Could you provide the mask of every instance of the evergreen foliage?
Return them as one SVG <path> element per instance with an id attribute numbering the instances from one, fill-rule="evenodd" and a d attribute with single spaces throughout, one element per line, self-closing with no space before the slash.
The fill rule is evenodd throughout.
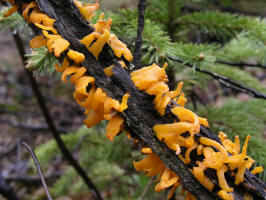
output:
<path id="1" fill-rule="evenodd" d="M 27 69 L 30 70 L 35 71 L 35 74 L 40 75 L 50 74 L 54 72 L 55 71 L 54 66 L 54 65 L 58 63 L 58 61 L 56 57 L 50 53 L 49 52 L 46 47 L 41 47 L 39 48 L 35 48 L 31 53 L 26 55 L 27 59 L 28 57 L 27 64 Z"/>
<path id="2" fill-rule="evenodd" d="M 143 175 L 137 176 L 138 173 L 133 169 L 132 156 L 136 159 L 141 159 L 139 151 L 133 150 L 128 140 L 123 133 L 120 137 L 116 137 L 114 142 L 110 142 L 105 136 L 105 124 L 103 123 L 94 128 L 88 129 L 84 126 L 79 129 L 76 133 L 68 133 L 67 135 L 63 135 L 62 138 L 66 145 L 72 152 L 75 156 L 77 154 L 82 167 L 87 170 L 88 174 L 94 181 L 98 188 L 102 190 L 110 190 L 114 199 L 136 199 L 142 191 L 142 189 L 148 181 L 148 178 Z M 89 192 L 87 187 L 72 167 L 67 167 L 63 175 L 56 181 L 51 190 L 54 197 L 82 195 L 86 196 Z M 35 152 L 43 169 L 46 171 L 52 161 L 56 159 L 60 153 L 60 152 L 54 140 L 37 147 Z M 28 164 L 34 169 L 34 163 L 32 162 Z M 153 191 L 151 188 L 149 194 L 152 195 Z M 131 190 L 135 193 L 130 192 Z"/>
<path id="3" fill-rule="evenodd" d="M 263 43 L 255 37 L 251 37 L 245 32 L 242 33 L 238 35 L 238 36 L 227 43 L 223 48 L 219 49 L 215 52 L 215 54 L 218 60 L 230 61 L 234 62 L 249 61 L 254 61 L 263 65 L 266 65 L 266 56 L 265 58 L 266 51 L 266 47 L 264 43 Z"/>
<path id="4" fill-rule="evenodd" d="M 173 56 L 178 58 L 183 61 L 184 64 L 188 63 L 203 69 L 207 69 L 211 71 L 227 77 L 246 86 L 246 87 L 253 88 L 260 92 L 266 93 L 265 87 L 254 77 L 249 72 L 229 66 L 221 65 L 214 62 L 217 60 L 232 61 L 237 62 L 242 61 L 251 60 L 261 63 L 265 63 L 265 45 L 257 38 L 252 37 L 248 34 L 240 33 L 237 37 L 237 39 L 233 38 L 227 45 L 223 46 L 217 43 L 205 44 L 197 44 L 180 42 L 176 41 L 172 42 L 169 36 L 158 23 L 152 21 L 148 18 L 146 18 L 143 36 L 143 56 L 142 58 L 143 64 L 148 65 L 154 63 L 161 63 L 168 61 L 171 67 L 173 67 L 178 74 L 184 73 L 184 66 L 174 63 L 167 58 L 167 56 Z M 128 38 L 128 41 L 133 41 L 136 36 L 137 22 L 137 12 L 130 10 L 123 10 L 118 13 L 109 13 L 109 15 L 113 20 L 113 31 L 122 38 Z M 234 24 L 240 23 L 245 17 L 242 17 L 232 24 L 232 26 L 236 26 Z M 192 79 L 197 79 L 196 74 L 190 74 Z M 226 19 L 229 18 L 230 14 L 226 14 Z M 201 82 L 204 83 L 210 79 L 205 80 Z M 246 21 L 253 21 L 248 18 Z M 222 13 L 218 13 L 217 19 L 218 17 Z M 255 52 L 253 48 L 257 48 Z M 238 45 L 243 48 L 243 51 Z"/>
<path id="5" fill-rule="evenodd" d="M 266 21 L 259 18 L 242 16 L 237 14 L 226 13 L 222 13 L 214 11 L 202 11 L 200 12 L 196 12 L 189 14 L 187 14 L 179 18 L 175 23 L 179 26 L 184 29 L 189 28 L 193 28 L 194 30 L 201 31 L 224 41 L 235 36 L 238 33 L 245 31 L 249 32 L 250 35 L 255 37 L 259 39 L 264 43 L 266 42 L 266 35 L 265 37 L 266 29 Z"/>
<path id="6" fill-rule="evenodd" d="M 23 25 L 25 24 L 25 22 L 23 18 L 17 13 L 15 13 L 12 15 L 8 17 L 4 17 L 4 15 L 7 11 L 8 9 L 5 7 L 3 7 L 0 11 L 0 28 L 1 30 L 5 30 L 11 28 L 13 30 L 15 30 L 19 28 Z"/>

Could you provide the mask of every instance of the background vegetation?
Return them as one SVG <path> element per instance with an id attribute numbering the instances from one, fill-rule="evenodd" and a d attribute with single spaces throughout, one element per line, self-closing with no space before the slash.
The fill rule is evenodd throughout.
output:
<path id="1" fill-rule="evenodd" d="M 225 0 L 219 1 L 197 0 L 149 0 L 147 4 L 142 49 L 143 53 L 142 60 L 143 66 L 147 66 L 155 62 L 161 65 L 165 62 L 169 63 L 168 71 L 170 87 L 174 88 L 179 81 L 184 81 L 184 88 L 189 107 L 199 115 L 209 119 L 211 130 L 216 133 L 223 131 L 232 139 L 235 135 L 239 135 L 242 142 L 248 134 L 253 135 L 249 144 L 249 153 L 260 165 L 266 166 L 266 149 L 265 145 L 266 127 L 266 101 L 262 98 L 254 98 L 243 90 L 229 85 L 225 82 L 198 71 L 203 70 L 226 77 L 259 94 L 266 94 L 266 22 L 265 17 L 266 2 L 262 0 L 249 1 L 245 0 Z M 49 132 L 30 89 L 12 38 L 11 32 L 20 31 L 26 46 L 33 34 L 19 15 L 15 14 L 7 18 L 2 18 L 7 8 L 2 6 L 0 13 L 1 44 L 0 81 L 0 124 L 1 128 L 0 147 L 0 176 L 14 188 L 22 199 L 45 199 L 45 195 L 39 183 L 33 163 L 25 150 L 20 147 L 19 142 L 26 141 L 33 146 L 46 176 L 52 195 L 59 199 L 87 199 L 91 196 L 86 186 L 73 169 L 64 161 L 56 144 Z M 31 53 L 27 45 L 28 70 L 33 70 L 47 101 L 49 108 L 67 146 L 101 191 L 105 199 L 138 199 L 149 181 L 143 174 L 139 174 L 133 169 L 132 160 L 139 160 L 141 156 L 133 141 L 128 141 L 123 133 L 112 143 L 105 138 L 105 122 L 94 128 L 88 129 L 81 124 L 84 118 L 81 108 L 76 105 L 71 96 L 73 87 L 61 84 L 58 74 L 54 73 L 53 66 L 57 61 L 45 48 L 40 48 Z M 137 30 L 137 9 L 136 1 L 124 0 L 100 1 L 102 6 L 97 15 L 104 11 L 106 16 L 113 19 L 112 31 L 134 51 L 134 47 Z M 165 193 L 155 193 L 152 185 L 143 199 L 164 199 Z M 263 173 L 260 177 L 265 181 L 266 177 Z M 176 58 L 180 62 L 175 62 L 170 58 Z M 180 198 L 177 194 L 176 199 Z"/>

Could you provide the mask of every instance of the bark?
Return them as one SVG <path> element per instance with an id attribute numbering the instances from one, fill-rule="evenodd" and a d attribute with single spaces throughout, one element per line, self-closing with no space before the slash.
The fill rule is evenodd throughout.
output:
<path id="1" fill-rule="evenodd" d="M 152 148 L 153 152 L 159 156 L 166 166 L 175 172 L 180 178 L 185 189 L 192 193 L 200 200 L 213 199 L 219 199 L 216 195 L 217 191 L 211 192 L 204 188 L 194 177 L 190 171 L 188 166 L 183 163 L 176 155 L 173 151 L 168 148 L 164 143 L 159 141 L 153 131 L 153 126 L 157 124 L 173 123 L 175 117 L 171 114 L 170 109 L 174 104 L 168 105 L 165 116 L 160 116 L 154 107 L 153 101 L 153 97 L 137 89 L 131 79 L 130 75 L 130 71 L 119 67 L 118 61 L 111 52 L 107 44 L 100 55 L 98 60 L 78 41 L 94 31 L 93 27 L 84 20 L 71 0 L 37 0 L 40 9 L 52 18 L 56 20 L 55 27 L 61 36 L 71 43 L 70 48 L 84 54 L 86 58 L 82 65 L 86 67 L 89 74 L 95 78 L 97 86 L 102 88 L 109 96 L 120 101 L 126 92 L 130 94 L 128 102 L 128 109 L 121 113 L 126 123 L 126 127 L 134 137 L 140 138 L 145 144 Z M 264 199 L 266 195 L 266 185 L 253 175 L 247 171 L 245 175 L 245 182 L 238 186 L 234 186 L 234 200 L 243 199 L 243 194 L 249 191 L 254 195 L 254 199 Z M 212 133 L 208 129 L 201 126 L 200 135 L 219 141 L 218 137 Z M 113 69 L 114 75 L 109 77 L 104 74 L 103 69 L 113 64 L 116 66 Z M 228 175 L 228 179 L 229 185 L 233 185 L 234 180 Z M 130 70 L 133 65 L 125 61 Z"/>

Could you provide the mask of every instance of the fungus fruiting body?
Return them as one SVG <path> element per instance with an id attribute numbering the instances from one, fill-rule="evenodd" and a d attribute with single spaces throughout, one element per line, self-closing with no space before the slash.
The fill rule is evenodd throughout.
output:
<path id="1" fill-rule="evenodd" d="M 62 62 L 61 66 L 57 64 L 54 66 L 57 71 L 62 73 L 61 80 L 67 84 L 68 78 L 70 76 L 70 82 L 75 85 L 75 90 L 73 94 L 74 98 L 80 105 L 86 109 L 85 113 L 88 118 L 83 122 L 89 127 L 93 126 L 105 119 L 110 120 L 107 126 L 106 135 L 111 141 L 122 129 L 124 120 L 117 114 L 127 109 L 127 102 L 129 95 L 125 93 L 121 104 L 116 100 L 111 98 L 100 88 L 96 86 L 94 78 L 90 76 L 88 76 L 86 68 L 81 65 L 85 58 L 83 54 L 75 50 L 69 49 L 70 43 L 59 35 L 53 25 L 55 21 L 41 11 L 40 11 L 36 2 L 32 2 L 29 4 L 24 5 L 22 15 L 27 22 L 33 24 L 42 31 L 42 34 L 32 39 L 30 43 L 31 48 L 35 48 L 43 46 L 47 47 L 50 53 L 53 53 L 56 57 L 60 57 L 64 53 L 67 55 Z M 94 25 L 97 31 L 82 39 L 81 41 L 97 59 L 103 47 L 109 40 L 112 41 L 114 37 L 110 38 L 110 29 L 111 21 L 107 21 L 102 20 L 103 16 L 102 14 L 96 25 Z M 93 16 L 93 12 L 97 10 L 100 4 L 84 4 L 84 6 L 77 1 L 75 2 L 82 14 L 88 20 Z M 125 64 L 120 60 L 120 63 L 124 68 Z M 91 90 L 87 91 L 87 87 L 91 86 Z M 120 44 L 122 49 L 127 47 Z M 119 43 L 115 37 L 114 42 Z M 93 46 L 89 44 L 93 42 Z M 109 73 L 112 72 L 110 68 Z M 73 62 L 73 65 L 69 64 Z"/>
<path id="2" fill-rule="evenodd" d="M 168 79 L 165 71 L 167 63 L 161 68 L 157 64 L 153 64 L 130 73 L 132 81 L 139 90 L 141 90 L 154 97 L 153 103 L 155 108 L 160 115 L 165 117 L 165 110 L 169 108 L 169 114 L 177 119 L 172 123 L 162 124 L 157 124 L 153 126 L 153 134 L 170 149 L 174 151 L 176 155 L 176 159 L 180 159 L 188 168 L 194 176 L 207 190 L 212 191 L 216 188 L 217 196 L 222 199 L 227 200 L 233 200 L 233 187 L 228 183 L 226 174 L 231 174 L 234 179 L 234 184 L 238 185 L 244 181 L 244 173 L 246 169 L 250 169 L 255 160 L 246 155 L 247 147 L 250 136 L 247 137 L 240 154 L 240 142 L 238 137 L 235 137 L 235 142 L 230 141 L 223 132 L 219 133 L 220 142 L 199 135 L 201 126 L 209 127 L 207 119 L 198 116 L 194 113 L 184 107 L 187 100 L 182 90 L 183 83 L 179 82 L 175 91 L 170 91 L 166 83 Z M 70 48 L 70 42 L 63 38 L 58 32 L 54 26 L 55 20 L 51 18 L 40 10 L 36 2 L 25 4 L 20 8 L 13 0 L 6 0 L 12 4 L 12 6 L 5 16 L 9 16 L 17 10 L 21 10 L 23 18 L 38 29 L 41 34 L 32 39 L 30 43 L 31 48 L 36 48 L 44 46 L 58 58 L 62 59 L 62 65 L 57 64 L 54 66 L 57 71 L 62 73 L 61 80 L 67 84 L 69 78 L 71 83 L 76 87 L 73 96 L 79 105 L 85 108 L 85 113 L 87 117 L 84 123 L 89 127 L 93 126 L 99 123 L 104 119 L 109 120 L 106 130 L 106 137 L 112 141 L 124 128 L 124 118 L 119 114 L 129 108 L 127 103 L 130 96 L 126 91 L 119 101 L 110 97 L 103 89 L 97 86 L 97 80 L 89 74 L 86 68 L 80 64 L 86 59 L 83 53 Z M 123 68 L 127 68 L 126 63 L 131 62 L 133 57 L 130 51 L 124 43 L 118 39 L 118 37 L 110 32 L 112 21 L 111 19 L 103 20 L 104 14 L 101 14 L 96 24 L 93 25 L 94 31 L 88 35 L 80 39 L 80 43 L 85 46 L 97 61 L 105 45 L 109 46 L 118 61 L 111 65 L 102 69 L 105 75 L 111 78 L 114 74 L 113 69 L 118 63 Z M 177 187 L 181 185 L 180 177 L 183 174 L 178 175 L 170 169 L 166 167 L 159 157 L 145 144 L 141 151 L 146 156 L 143 160 L 133 163 L 136 170 L 145 172 L 148 177 L 158 176 L 155 190 L 158 192 L 166 189 L 172 187 L 168 197 L 170 199 Z M 98 9 L 99 4 L 85 4 L 75 1 L 75 4 L 84 18 L 88 21 L 93 17 L 93 13 Z M 214 170 L 217 181 L 210 178 L 206 172 L 209 169 Z M 263 171 L 263 167 L 257 167 L 252 170 L 253 175 Z M 185 199 L 196 200 L 195 196 L 188 192 Z M 201 156 L 200 160 L 192 160 L 196 156 Z M 137 144 L 140 138 L 133 138 Z M 128 138 L 131 138 L 131 134 L 127 131 Z"/>

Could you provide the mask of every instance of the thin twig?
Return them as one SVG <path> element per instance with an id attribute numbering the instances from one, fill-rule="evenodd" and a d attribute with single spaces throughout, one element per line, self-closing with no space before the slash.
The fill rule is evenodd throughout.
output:
<path id="1" fill-rule="evenodd" d="M 217 80 L 224 86 L 235 90 L 240 92 L 248 94 L 256 98 L 259 98 L 266 99 L 266 95 L 249 88 L 246 87 L 234 81 L 229 78 L 207 70 L 201 69 L 198 67 L 194 67 L 195 70 L 202 73 L 212 76 L 213 78 Z M 177 58 L 173 58 L 175 57 L 168 56 L 169 59 L 173 61 L 177 62 L 186 66 L 193 68 L 193 65 L 187 63 L 185 64 L 180 60 Z"/>
<path id="2" fill-rule="evenodd" d="M 73 152 L 74 152 L 78 151 L 81 147 L 82 143 L 83 143 L 86 137 L 88 137 L 88 135 L 83 135 L 79 140 L 75 147 L 74 146 Z"/>
<path id="3" fill-rule="evenodd" d="M 146 0 L 139 0 L 138 9 L 138 22 L 137 37 L 135 43 L 134 57 L 133 62 L 133 66 L 134 64 L 136 68 L 140 68 L 141 66 L 141 54 L 142 38 L 145 21 L 145 14 Z"/>
<path id="4" fill-rule="evenodd" d="M 48 110 L 42 94 L 34 77 L 32 72 L 28 70 L 24 67 L 26 73 L 30 81 L 31 86 L 41 110 L 47 124 L 57 144 L 63 155 L 73 167 L 87 185 L 89 189 L 91 189 L 98 199 L 101 200 L 103 199 L 100 194 L 98 190 L 92 181 L 84 170 L 79 164 L 73 157 L 70 151 L 68 150 L 60 136 L 59 132 L 58 132 L 51 116 L 49 110 Z M 26 60 L 24 56 L 25 54 L 25 50 L 23 45 L 23 41 L 18 33 L 13 33 L 13 36 L 18 49 L 19 53 L 25 67 L 26 61 Z"/>
<path id="5" fill-rule="evenodd" d="M 144 189 L 140 196 L 137 200 L 143 200 L 145 196 L 152 184 L 152 183 L 155 179 L 155 177 L 154 177 L 150 179 Z"/>
<path id="6" fill-rule="evenodd" d="M 47 184 L 46 184 L 42 169 L 36 156 L 33 150 L 24 142 L 21 143 L 21 144 L 26 147 L 29 152 L 30 152 L 32 159 L 33 159 L 38 171 L 39 175 L 41 179 L 42 184 L 45 191 L 46 195 L 48 199 L 48 200 L 52 200 L 52 198 L 49 192 Z"/>
<path id="7" fill-rule="evenodd" d="M 16 182 L 16 183 L 20 182 L 24 184 L 25 185 L 37 185 L 41 184 L 41 181 L 39 176 L 35 175 L 26 175 L 22 174 L 24 175 L 8 176 L 4 177 L 4 179 L 7 183 L 12 182 Z M 45 180 L 49 183 L 50 182 L 60 177 L 63 173 L 62 171 L 56 171 L 49 175 L 44 175 Z"/>
<path id="8" fill-rule="evenodd" d="M 266 66 L 261 64 L 254 64 L 241 62 L 237 62 L 237 63 L 225 61 L 217 60 L 216 63 L 228 65 L 239 67 L 256 67 L 264 69 L 266 69 Z"/>
<path id="9" fill-rule="evenodd" d="M 21 143 L 19 139 L 16 141 L 17 149 L 16 147 L 17 153 L 16 165 L 15 168 L 16 174 L 21 174 L 19 173 L 21 168 L 21 165 L 18 164 L 21 163 L 21 147 L 20 143 Z"/>
<path id="10" fill-rule="evenodd" d="M 46 131 L 50 131 L 49 127 L 46 125 L 48 124 L 33 125 L 28 124 L 24 123 L 17 122 L 10 120 L 4 119 L 0 119 L 0 124 L 4 123 L 7 124 L 11 125 L 13 127 L 21 129 L 25 129 L 29 131 L 35 132 Z M 63 133 L 67 133 L 67 131 L 64 127 L 58 126 L 55 128 L 59 131 L 57 132 Z"/>

